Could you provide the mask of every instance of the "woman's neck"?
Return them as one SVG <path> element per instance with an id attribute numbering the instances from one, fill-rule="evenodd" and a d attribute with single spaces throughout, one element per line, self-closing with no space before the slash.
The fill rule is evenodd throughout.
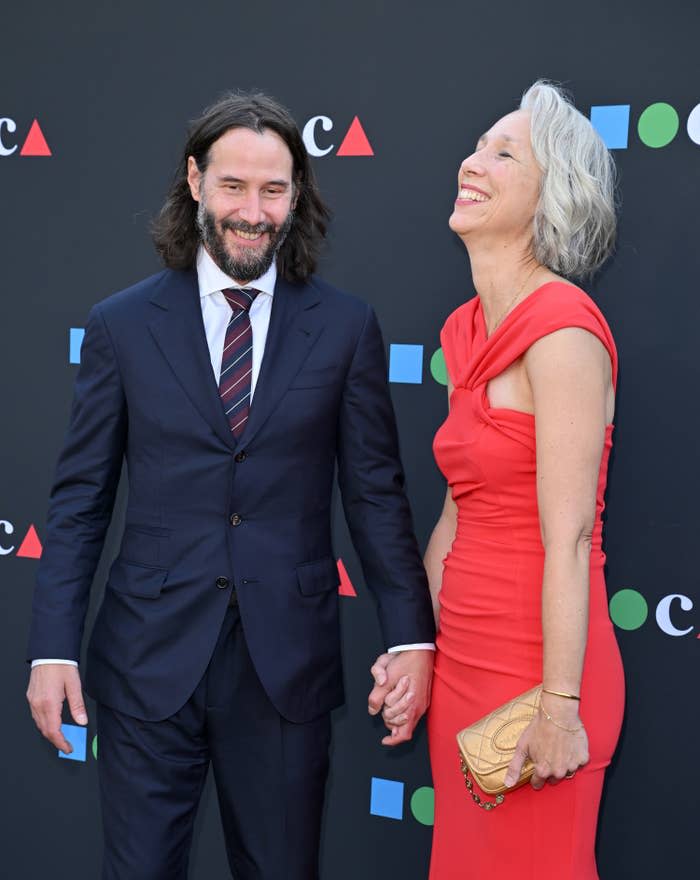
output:
<path id="1" fill-rule="evenodd" d="M 547 280 L 555 280 L 557 276 L 536 261 L 527 248 L 520 243 L 516 246 L 502 243 L 487 246 L 469 243 L 467 247 L 471 266 L 473 283 L 481 302 L 488 333 L 492 333 L 510 311 L 530 293 Z"/>

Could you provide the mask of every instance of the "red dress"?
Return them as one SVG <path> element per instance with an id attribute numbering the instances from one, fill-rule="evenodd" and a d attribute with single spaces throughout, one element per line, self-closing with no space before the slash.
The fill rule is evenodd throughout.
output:
<path id="1" fill-rule="evenodd" d="M 440 596 L 440 617 L 432 700 L 428 722 L 430 753 L 435 791 L 435 819 L 430 880 L 500 880 L 594 880 L 598 877 L 594 853 L 597 817 L 604 774 L 619 736 L 624 702 L 624 682 L 620 656 L 608 614 L 601 537 L 607 467 L 612 441 L 612 425 L 608 425 L 599 476 L 596 516 L 590 561 L 590 598 L 589 625 L 581 692 L 580 713 L 589 737 L 590 762 L 571 779 L 535 792 L 529 785 L 506 795 L 505 803 L 489 813 L 477 807 L 468 795 L 459 767 L 456 732 L 542 680 L 541 590 L 544 558 L 536 496 L 535 423 L 532 414 L 488 405 L 487 382 L 498 375 L 540 338 L 563 327 L 582 327 L 599 338 L 610 354 L 614 385 L 617 377 L 617 355 L 611 332 L 596 305 L 582 290 L 558 281 L 541 286 L 518 305 L 488 339 L 478 296 L 460 307 L 447 319 L 440 338 L 453 388 L 449 415 L 435 436 L 434 452 L 459 511 L 455 540 L 446 558 Z"/>

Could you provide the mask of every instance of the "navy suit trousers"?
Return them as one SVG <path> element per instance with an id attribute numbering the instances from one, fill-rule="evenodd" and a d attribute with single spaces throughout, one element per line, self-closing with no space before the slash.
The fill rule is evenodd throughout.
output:
<path id="1" fill-rule="evenodd" d="M 102 880 L 186 880 L 195 815 L 209 766 L 213 768 L 231 873 L 236 880 L 317 880 L 318 854 L 330 739 L 330 719 L 327 714 L 307 723 L 290 723 L 276 711 L 260 683 L 248 653 L 237 606 L 229 607 L 211 660 L 202 680 L 183 708 L 163 721 L 141 721 L 102 705 L 98 706 L 99 772 L 105 846 Z"/>

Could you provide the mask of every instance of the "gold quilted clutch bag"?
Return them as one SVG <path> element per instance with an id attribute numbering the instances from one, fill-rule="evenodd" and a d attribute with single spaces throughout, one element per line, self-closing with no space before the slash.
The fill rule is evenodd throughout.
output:
<path id="1" fill-rule="evenodd" d="M 462 770 L 467 788 L 474 802 L 483 809 L 490 810 L 504 802 L 506 792 L 525 784 L 533 776 L 534 766 L 529 759 L 524 763 L 518 783 L 508 789 L 505 785 L 505 776 L 519 738 L 533 718 L 539 706 L 542 684 L 516 697 L 457 734 Z M 473 791 L 473 785 L 469 773 L 483 792 L 496 796 L 494 801 L 484 801 Z"/>

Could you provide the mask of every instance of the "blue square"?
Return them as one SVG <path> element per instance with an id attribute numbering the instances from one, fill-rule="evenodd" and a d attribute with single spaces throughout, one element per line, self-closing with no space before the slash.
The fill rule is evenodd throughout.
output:
<path id="1" fill-rule="evenodd" d="M 423 345 L 399 344 L 391 344 L 389 358 L 389 382 L 401 383 L 421 384 L 423 368 Z"/>
<path id="2" fill-rule="evenodd" d="M 593 126 L 599 133 L 608 149 L 627 149 L 628 143 L 630 105 L 604 105 L 591 107 L 590 120 Z"/>
<path id="3" fill-rule="evenodd" d="M 371 784 L 370 814 L 393 819 L 402 820 L 403 814 L 404 783 L 387 779 L 372 777 Z"/>
<path id="4" fill-rule="evenodd" d="M 73 748 L 72 754 L 66 754 L 58 750 L 58 758 L 86 762 L 87 728 L 69 724 L 61 724 L 61 731 Z"/>
<path id="5" fill-rule="evenodd" d="M 80 364 L 80 351 L 85 332 L 84 328 L 70 328 L 69 361 L 72 364 Z"/>

